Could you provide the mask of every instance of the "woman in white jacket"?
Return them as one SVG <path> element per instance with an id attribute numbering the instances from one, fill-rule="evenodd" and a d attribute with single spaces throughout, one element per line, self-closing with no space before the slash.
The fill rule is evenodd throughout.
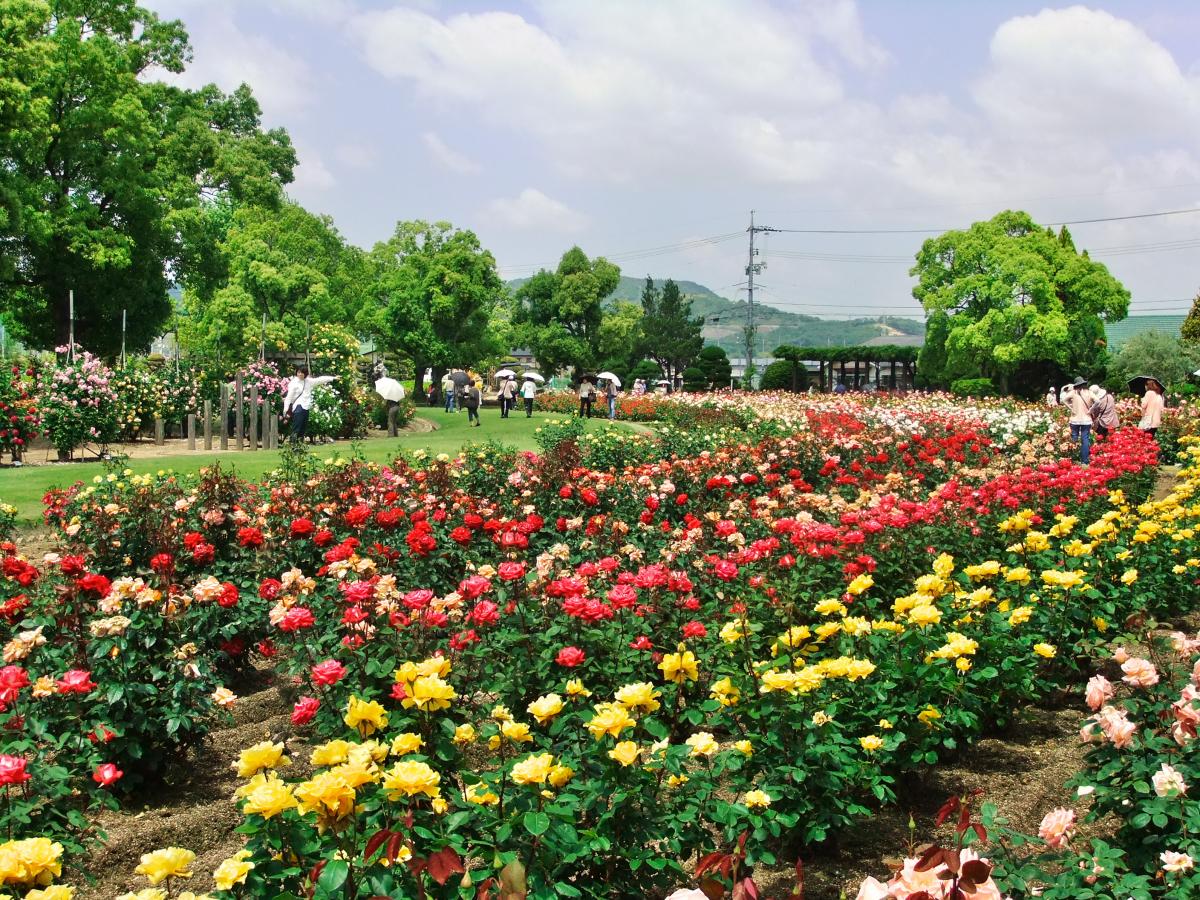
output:
<path id="1" fill-rule="evenodd" d="M 291 416 L 291 440 L 293 444 L 300 443 L 306 435 L 308 417 L 313 401 L 313 389 L 317 386 L 335 381 L 337 376 L 326 376 L 310 377 L 308 368 L 302 365 L 297 367 L 295 376 L 290 379 L 284 402 L 283 415 L 285 419 Z"/>
<path id="2" fill-rule="evenodd" d="M 1080 462 L 1086 465 L 1090 460 L 1091 430 L 1092 426 L 1090 393 L 1085 390 L 1087 382 L 1078 377 L 1073 384 L 1064 389 L 1063 402 L 1070 412 L 1069 422 L 1072 440 L 1080 445 Z"/>

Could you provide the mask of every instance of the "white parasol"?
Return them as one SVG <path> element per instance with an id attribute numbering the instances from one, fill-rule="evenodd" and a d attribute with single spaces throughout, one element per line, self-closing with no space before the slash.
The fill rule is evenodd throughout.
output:
<path id="1" fill-rule="evenodd" d="M 614 383 L 618 388 L 621 387 L 621 380 L 614 374 L 608 371 L 599 373 L 598 378 L 604 380 L 608 380 Z"/>
<path id="2" fill-rule="evenodd" d="M 546 380 L 543 376 L 536 372 L 525 372 L 523 376 L 524 379 L 532 380 L 539 383 L 543 383 Z"/>
<path id="3" fill-rule="evenodd" d="M 502 379 L 510 377 L 514 377 L 516 373 L 513 370 L 505 368 L 507 369 L 502 369 L 496 372 L 494 376 L 497 379 Z"/>
<path id="4" fill-rule="evenodd" d="M 374 386 L 376 392 L 387 401 L 393 401 L 398 402 L 404 399 L 406 395 L 403 385 L 398 381 L 389 377 L 384 377 L 375 381 Z"/>

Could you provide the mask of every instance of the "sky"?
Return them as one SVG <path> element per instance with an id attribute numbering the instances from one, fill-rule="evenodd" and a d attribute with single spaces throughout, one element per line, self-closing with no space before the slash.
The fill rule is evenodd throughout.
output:
<path id="1" fill-rule="evenodd" d="M 346 239 L 365 248 L 387 237 L 400 219 L 446 220 L 477 233 L 508 279 L 552 267 L 572 244 L 620 264 L 623 274 L 697 280 L 729 298 L 744 298 L 750 210 L 759 224 L 798 231 L 761 234 L 757 302 L 822 317 L 919 314 L 908 270 L 925 234 L 810 234 L 804 229 L 909 230 L 959 228 L 1008 208 L 1024 209 L 1044 224 L 1192 209 L 1195 213 L 1070 225 L 1077 244 L 1105 263 L 1132 292 L 1131 314 L 1185 312 L 1200 286 L 1200 7 L 1195 0 L 1113 0 L 1084 6 L 996 0 L 475 0 L 143 0 L 162 16 L 184 20 L 195 52 L 182 84 L 251 85 L 263 108 L 265 126 L 287 128 L 301 160 L 288 194 L 311 210 L 331 215 Z"/>

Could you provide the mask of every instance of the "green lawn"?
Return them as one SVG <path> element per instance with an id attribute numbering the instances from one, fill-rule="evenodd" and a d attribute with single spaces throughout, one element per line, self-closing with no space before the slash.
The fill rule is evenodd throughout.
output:
<path id="1" fill-rule="evenodd" d="M 526 419 L 523 411 L 517 411 L 507 420 L 500 419 L 498 409 L 488 408 L 481 412 L 481 427 L 468 429 L 466 412 L 447 414 L 438 409 L 421 408 L 418 415 L 435 423 L 439 430 L 427 433 L 406 433 L 395 439 L 373 436 L 357 445 L 365 458 L 378 462 L 390 461 L 401 448 L 453 454 L 472 441 L 495 440 L 522 450 L 535 449 L 534 430 L 542 420 L 560 417 L 536 411 L 532 419 Z M 48 489 L 70 485 L 78 480 L 88 480 L 105 471 L 103 464 L 96 462 L 0 469 L 0 501 L 16 505 L 21 521 L 30 522 L 40 517 L 42 496 Z M 244 478 L 257 479 L 276 468 L 281 460 L 279 451 L 192 453 L 129 460 L 128 467 L 138 473 L 170 469 L 176 472 L 193 472 L 217 460 L 235 470 Z M 311 446 L 312 451 L 321 457 L 350 452 L 349 441 Z M 593 429 L 606 427 L 606 420 L 592 419 L 588 426 Z M 623 428 L 640 427 L 624 423 L 616 423 Z"/>

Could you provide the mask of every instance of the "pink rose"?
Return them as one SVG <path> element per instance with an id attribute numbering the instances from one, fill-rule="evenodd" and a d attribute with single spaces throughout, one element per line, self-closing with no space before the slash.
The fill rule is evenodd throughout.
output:
<path id="1" fill-rule="evenodd" d="M 868 877 L 860 886 L 858 894 L 856 896 L 856 900 L 889 900 L 894 896 L 888 889 L 887 885 L 883 884 L 873 877 Z"/>
<path id="2" fill-rule="evenodd" d="M 917 872 L 916 865 L 920 861 L 916 858 L 906 858 L 903 867 L 888 883 L 888 887 L 893 897 L 905 898 L 912 894 L 924 891 L 935 897 L 940 895 L 944 883 L 938 876 L 942 866 L 923 872 Z"/>
<path id="3" fill-rule="evenodd" d="M 1098 675 L 1093 677 L 1087 682 L 1086 697 L 1086 703 L 1091 711 L 1097 711 L 1109 700 L 1114 696 L 1114 686 L 1103 676 Z"/>
<path id="4" fill-rule="evenodd" d="M 1156 795 L 1160 797 L 1172 797 L 1185 795 L 1187 791 L 1187 785 L 1181 773 L 1170 765 L 1163 763 L 1159 771 L 1152 776 L 1152 782 Z"/>
<path id="5" fill-rule="evenodd" d="M 1117 647 L 1113 653 L 1113 658 L 1118 664 L 1122 664 L 1130 658 L 1127 650 L 1123 647 Z"/>
<path id="6" fill-rule="evenodd" d="M 317 685 L 327 686 L 335 684 L 343 678 L 346 673 L 346 669 L 341 663 L 334 660 L 327 660 L 312 667 L 311 676 L 313 683 Z"/>
<path id="7" fill-rule="evenodd" d="M 1136 657 L 1132 657 L 1123 662 L 1121 668 L 1125 674 L 1122 680 L 1128 685 L 1146 688 L 1158 683 L 1159 677 L 1154 665 L 1148 660 Z"/>
<path id="8" fill-rule="evenodd" d="M 294 705 L 291 721 L 294 726 L 302 726 L 311 722 L 320 706 L 320 701 L 314 697 L 306 696 L 300 698 Z"/>
<path id="9" fill-rule="evenodd" d="M 1060 849 L 1067 844 L 1073 832 L 1076 818 L 1074 811 L 1063 808 L 1056 808 L 1047 813 L 1039 826 L 1038 835 L 1053 849 Z"/>

